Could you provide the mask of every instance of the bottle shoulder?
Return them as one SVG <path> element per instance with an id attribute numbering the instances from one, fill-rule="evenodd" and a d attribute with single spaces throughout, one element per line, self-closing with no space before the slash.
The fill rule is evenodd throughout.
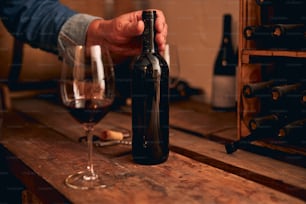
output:
<path id="1" fill-rule="evenodd" d="M 158 53 L 143 53 L 139 56 L 138 56 L 134 64 L 134 67 L 139 67 L 146 66 L 157 65 L 161 67 L 166 68 L 168 69 L 168 65 L 164 58 Z"/>
<path id="2" fill-rule="evenodd" d="M 163 59 L 163 57 L 157 52 L 144 52 L 146 53 L 142 53 L 138 56 L 137 60 L 140 59 L 155 58 L 159 59 Z"/>

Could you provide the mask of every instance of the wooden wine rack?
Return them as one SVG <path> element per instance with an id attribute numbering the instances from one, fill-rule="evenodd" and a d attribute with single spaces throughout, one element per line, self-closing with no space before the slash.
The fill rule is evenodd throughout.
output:
<path id="1" fill-rule="evenodd" d="M 246 137 L 250 134 L 246 121 L 260 111 L 260 102 L 258 98 L 247 99 L 242 96 L 242 88 L 245 84 L 250 83 L 258 82 L 262 81 L 262 68 L 260 62 L 252 63 L 251 59 L 255 57 L 258 59 L 267 57 L 273 59 L 275 57 L 287 59 L 288 58 L 306 58 L 306 50 L 289 50 L 283 49 L 279 50 L 261 49 L 256 46 L 256 42 L 244 39 L 243 31 L 246 26 L 254 25 L 261 25 L 261 7 L 257 4 L 255 0 L 240 0 L 239 27 L 239 46 L 238 77 L 237 75 L 238 85 L 238 122 L 237 120 L 238 128 L 238 139 Z M 252 145 L 259 146 L 264 148 L 306 156 L 306 149 L 305 144 L 301 145 L 284 145 L 268 140 L 261 140 L 259 141 L 252 142 Z"/>

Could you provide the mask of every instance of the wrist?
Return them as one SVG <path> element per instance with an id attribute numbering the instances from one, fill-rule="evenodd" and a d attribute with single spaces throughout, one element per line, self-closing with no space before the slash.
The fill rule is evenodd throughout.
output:
<path id="1" fill-rule="evenodd" d="M 95 19 L 89 24 L 86 35 L 86 46 L 88 46 L 100 44 L 104 45 L 108 43 L 107 38 L 107 33 L 109 33 L 107 26 L 109 20 L 99 19 Z"/>
<path id="2" fill-rule="evenodd" d="M 100 18 L 98 17 L 93 16 L 85 14 L 76 14 L 67 20 L 61 29 L 58 38 L 58 42 L 59 56 L 62 56 L 64 50 L 67 46 L 76 45 L 85 45 L 86 42 L 87 32 L 90 24 Z"/>

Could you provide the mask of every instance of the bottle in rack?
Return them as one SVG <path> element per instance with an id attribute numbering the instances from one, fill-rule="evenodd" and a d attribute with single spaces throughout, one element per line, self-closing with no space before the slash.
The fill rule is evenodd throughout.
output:
<path id="1" fill-rule="evenodd" d="M 288 24 L 301 23 L 305 24 L 306 23 L 306 19 L 305 10 L 306 2 L 303 0 L 255 0 L 261 10 L 261 24 Z"/>
<path id="2" fill-rule="evenodd" d="M 301 97 L 301 101 L 302 105 L 306 106 L 306 90 L 305 90 L 303 91 L 302 92 Z"/>
<path id="3" fill-rule="evenodd" d="M 254 83 L 250 83 L 243 86 L 242 91 L 243 96 L 246 98 L 260 97 L 265 97 L 270 96 L 271 89 L 275 82 L 274 80 L 271 80 L 267 81 L 263 81 Z"/>
<path id="4" fill-rule="evenodd" d="M 271 39 L 272 33 L 272 27 L 268 25 L 259 25 L 257 26 L 246 26 L 244 29 L 243 33 L 244 37 L 248 40 L 256 40 Z"/>
<path id="5" fill-rule="evenodd" d="M 227 14 L 223 16 L 223 35 L 221 45 L 219 50 L 215 61 L 213 73 L 212 96 L 212 102 L 211 102 L 213 110 L 226 111 L 231 111 L 235 110 L 236 106 L 236 71 L 237 57 L 235 54 L 232 43 L 231 28 L 231 15 Z"/>
<path id="6" fill-rule="evenodd" d="M 255 0 L 258 5 L 263 6 L 263 5 L 267 6 L 274 5 L 280 5 L 280 4 L 284 5 L 288 5 L 299 6 L 304 4 L 304 0 Z"/>
<path id="7" fill-rule="evenodd" d="M 288 111 L 284 111 L 282 112 L 274 113 L 266 115 L 251 118 L 248 125 L 251 132 L 255 134 L 266 135 L 269 137 L 275 137 L 281 127 L 299 118 L 299 116 L 286 112 Z"/>
<path id="8" fill-rule="evenodd" d="M 280 48 L 294 49 L 305 49 L 306 47 L 306 26 L 303 24 L 274 24 L 272 30 L 272 36 L 275 40 L 275 44 L 276 42 Z"/>
<path id="9" fill-rule="evenodd" d="M 276 24 L 272 26 L 272 36 L 275 38 L 286 38 L 292 40 L 306 40 L 306 26 L 303 24 Z"/>
<path id="10" fill-rule="evenodd" d="M 259 117 L 255 117 L 250 120 L 248 125 L 251 132 L 265 132 L 271 134 L 273 134 L 273 132 L 276 128 L 277 130 L 277 125 L 281 119 L 280 118 L 277 114 L 270 114 L 272 115 L 267 115 Z"/>
<path id="11" fill-rule="evenodd" d="M 244 29 L 243 34 L 246 40 L 253 40 L 257 42 L 260 47 L 267 48 L 296 49 L 302 49 L 306 48 L 306 26 L 303 24 L 271 24 L 273 25 L 268 25 L 246 26 Z"/>
<path id="12" fill-rule="evenodd" d="M 291 160 L 290 156 L 297 155 L 293 160 L 297 159 L 303 162 L 305 153 L 306 135 L 306 95 L 306 58 L 305 54 L 306 46 L 306 0 L 240 0 L 241 10 L 239 14 L 242 29 L 239 35 L 241 40 L 239 46 L 241 60 L 239 64 L 240 73 L 239 77 L 240 84 L 241 98 L 238 109 L 238 140 L 229 143 L 225 145 L 227 153 L 232 153 L 239 148 L 278 157 L 283 154 L 285 156 L 280 159 Z M 249 84 L 243 82 L 253 82 Z"/>
<path id="13" fill-rule="evenodd" d="M 159 54 L 157 45 L 155 41 L 155 29 L 156 11 L 143 11 L 142 16 L 145 26 L 145 27 L 142 37 L 142 52 L 141 54 L 134 63 L 132 73 L 132 129 L 133 133 L 132 142 L 132 154 L 134 162 L 141 164 L 156 164 L 161 163 L 167 160 L 169 152 L 169 71 L 168 66 L 163 57 Z"/>
<path id="14" fill-rule="evenodd" d="M 298 97 L 302 94 L 298 93 L 301 92 L 302 87 L 304 87 L 303 83 L 292 83 L 294 84 L 289 84 L 278 86 L 273 87 L 271 91 L 271 96 L 273 101 L 279 101 L 283 98 L 287 97 L 288 98 Z"/>
<path id="15" fill-rule="evenodd" d="M 239 140 L 228 143 L 225 144 L 226 153 L 230 154 L 234 152 L 239 148 L 243 146 L 247 145 L 254 141 L 258 141 L 266 139 L 270 139 L 276 141 L 301 141 L 301 134 L 304 138 L 306 134 L 305 132 L 306 126 L 306 119 L 301 120 L 300 116 L 295 115 L 285 111 L 280 113 L 274 113 L 266 115 L 251 118 L 248 125 L 251 133 L 247 136 L 240 138 Z"/>
<path id="16" fill-rule="evenodd" d="M 260 112 L 265 113 L 271 113 L 269 109 L 274 108 L 275 104 L 273 102 L 271 98 L 271 91 L 274 86 L 279 85 L 284 83 L 285 82 L 281 79 L 277 78 L 278 79 L 274 78 L 272 79 L 270 78 L 265 81 L 261 81 L 252 83 L 245 84 L 242 88 L 242 96 L 246 99 L 250 99 L 255 98 L 259 99 L 257 100 L 259 104 Z"/>
<path id="17" fill-rule="evenodd" d="M 290 142 L 293 143 L 299 143 L 303 140 L 306 141 L 306 118 L 298 120 L 297 120 L 290 123 L 281 128 L 280 129 L 278 135 L 280 138 L 285 139 Z"/>

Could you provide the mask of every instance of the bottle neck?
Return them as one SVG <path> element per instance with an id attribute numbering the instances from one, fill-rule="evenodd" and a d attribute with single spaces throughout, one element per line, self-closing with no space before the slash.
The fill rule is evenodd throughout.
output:
<path id="1" fill-rule="evenodd" d="M 223 44 L 230 44 L 231 42 L 231 15 L 227 15 L 229 14 L 225 15 L 224 14 L 223 25 Z"/>
<path id="2" fill-rule="evenodd" d="M 143 48 L 142 52 L 145 53 L 153 53 L 158 52 L 158 47 L 155 41 L 155 22 L 156 16 L 155 12 L 150 16 L 146 15 L 145 17 L 143 14 L 143 19 L 145 26 L 144 31 L 142 37 L 142 44 Z M 152 11 L 143 11 L 146 12 L 154 12 Z"/>

